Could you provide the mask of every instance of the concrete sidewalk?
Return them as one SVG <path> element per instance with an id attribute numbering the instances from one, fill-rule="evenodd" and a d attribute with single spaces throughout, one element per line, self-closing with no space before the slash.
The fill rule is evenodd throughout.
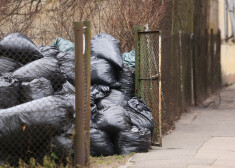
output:
<path id="1" fill-rule="evenodd" d="M 176 129 L 169 135 L 164 136 L 163 141 L 163 147 L 155 147 L 148 153 L 135 154 L 133 160 L 135 163 L 134 168 L 235 168 L 235 84 L 223 90 L 221 94 L 221 100 L 220 104 L 218 96 L 215 104 L 212 104 L 208 107 L 197 107 L 190 110 L 190 112 L 183 114 L 180 120 L 176 122 Z"/>

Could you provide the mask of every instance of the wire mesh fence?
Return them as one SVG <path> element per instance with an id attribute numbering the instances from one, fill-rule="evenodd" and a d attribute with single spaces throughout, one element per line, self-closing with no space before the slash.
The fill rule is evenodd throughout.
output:
<path id="1" fill-rule="evenodd" d="M 174 122 L 192 104 L 199 104 L 207 97 L 220 89 L 221 85 L 220 52 L 220 33 L 205 31 L 204 35 L 188 34 L 181 31 L 171 37 L 169 25 L 171 12 L 167 12 L 171 7 L 171 0 L 165 0 L 163 5 L 162 0 L 141 1 L 131 0 L 99 1 L 95 0 L 87 1 L 64 0 L 57 2 L 41 4 L 46 10 L 34 10 L 38 5 L 30 1 L 25 1 L 26 6 L 20 2 L 7 4 L 7 0 L 4 5 L 17 5 L 21 8 L 8 17 L 14 7 L 9 7 L 9 14 L 6 8 L 1 8 L 0 12 L 7 13 L 0 20 L 1 29 L 0 34 L 1 38 L 12 32 L 21 32 L 28 35 L 35 43 L 47 45 L 51 44 L 51 40 L 59 36 L 76 42 L 72 24 L 75 19 L 91 19 L 93 24 L 92 35 L 103 32 L 107 32 L 120 40 L 120 47 L 122 51 L 130 51 L 134 49 L 134 29 L 137 24 L 144 24 L 148 23 L 151 30 L 160 28 L 168 30 L 162 35 L 162 50 L 159 50 L 159 33 L 154 33 L 147 34 L 143 32 L 139 34 L 139 51 L 135 47 L 136 53 L 142 55 L 141 59 L 136 64 L 136 80 L 138 96 L 142 97 L 151 109 L 155 120 L 155 140 L 159 140 L 161 127 L 164 133 L 172 129 Z M 19 34 L 15 34 L 3 39 L 5 48 L 1 48 L 0 66 L 1 82 L 0 105 L 2 116 L 2 124 L 0 144 L 2 160 L 17 163 L 20 158 L 27 162 L 31 156 L 42 162 L 44 155 L 54 156 L 58 161 L 73 160 L 73 153 L 77 146 L 73 144 L 75 127 L 74 123 L 75 109 L 75 96 L 71 96 L 75 91 L 75 77 L 74 70 L 75 54 L 67 51 L 75 50 L 73 45 L 61 52 L 55 46 L 60 42 L 60 38 L 51 46 L 35 46 L 31 40 Z M 89 114 L 84 112 L 81 130 L 85 131 L 80 135 L 86 135 L 83 144 L 89 146 Z M 89 110 L 88 104 L 89 100 L 88 85 L 83 88 L 83 108 Z M 89 148 L 84 151 L 85 162 L 89 163 Z M 89 83 L 89 75 L 84 71 L 84 83 Z M 120 90 L 125 92 L 129 89 L 132 95 L 134 88 L 121 88 Z M 118 73 L 116 68 L 111 67 L 109 74 Z M 134 80 L 133 70 L 129 71 L 131 80 Z M 125 80 L 120 83 L 127 83 L 126 87 L 132 86 L 132 81 L 128 84 Z M 81 70 L 87 69 L 89 65 L 83 65 Z M 89 62 L 88 57 L 84 57 L 84 62 Z M 90 46 L 89 41 L 85 41 L 86 46 Z M 162 89 L 159 89 L 160 76 Z M 165 18 L 164 25 L 159 24 Z M 161 59 L 162 66 L 159 66 L 159 59 Z M 87 49 L 86 53 L 91 52 Z M 28 9 L 30 13 L 26 14 Z M 158 74 L 161 69 L 161 75 Z"/>
<path id="2" fill-rule="evenodd" d="M 136 77 L 136 95 L 141 98 L 145 101 L 152 112 L 154 117 L 155 125 L 154 137 L 153 141 L 157 141 L 161 138 L 160 133 L 159 125 L 161 125 L 161 123 L 159 123 L 160 116 L 159 115 L 159 93 L 161 94 L 161 92 L 159 92 L 159 82 L 160 77 L 159 66 L 159 51 L 160 47 L 159 46 L 160 32 L 158 31 L 152 31 L 154 32 L 146 31 L 140 31 L 144 29 L 140 27 L 137 28 L 136 37 L 136 47 L 137 53 L 136 58 L 137 56 L 136 63 L 137 65 L 135 69 Z"/>
<path id="3" fill-rule="evenodd" d="M 220 53 L 220 31 L 216 32 L 216 33 L 211 30 L 209 34 L 207 30 L 206 30 L 204 35 L 202 36 L 194 36 L 194 41 L 193 39 L 194 47 L 194 61 L 193 59 L 194 65 L 194 85 L 195 102 L 196 104 L 200 104 L 206 98 L 210 95 L 215 93 L 221 89 L 221 74 Z M 198 55 L 197 57 L 195 56 Z"/>
<path id="4" fill-rule="evenodd" d="M 84 0 L 63 0 L 59 2 L 53 1 L 46 3 L 35 4 L 36 1 L 27 0 L 23 2 L 5 1 L 0 10 L 4 17 L 0 19 L 1 28 L 0 33 L 2 40 L 0 44 L 0 137 L 0 160 L 17 165 L 20 159 L 27 163 L 30 162 L 30 158 L 35 158 L 39 163 L 43 161 L 45 155 L 53 157 L 56 162 L 71 163 L 75 155 L 78 160 L 75 159 L 76 163 L 89 164 L 89 136 L 90 130 L 89 101 L 90 71 L 88 63 L 90 58 L 87 54 L 91 52 L 87 46 L 91 45 L 89 40 L 85 41 L 85 57 L 80 61 L 79 72 L 84 71 L 75 78 L 75 58 L 76 52 L 70 52 L 77 49 L 77 53 L 81 57 L 84 46 L 73 46 L 70 42 L 66 41 L 67 48 L 61 48 L 62 52 L 57 50 L 61 38 L 57 38 L 53 45 L 49 46 L 54 38 L 59 36 L 74 41 L 78 44 L 82 43 L 80 31 L 78 43 L 72 24 L 74 20 L 91 19 L 93 27 L 91 31 L 93 35 L 103 32 L 109 33 L 120 41 L 120 47 L 122 51 L 131 51 L 135 48 L 136 55 L 141 57 L 136 63 L 134 76 L 134 69 L 129 67 L 119 72 L 117 66 L 107 64 L 103 58 L 103 65 L 109 68 L 108 75 L 116 77 L 110 82 L 117 81 L 126 85 L 117 90 L 102 85 L 104 97 L 109 94 L 117 96 L 118 91 L 124 92 L 128 97 L 133 97 L 134 87 L 130 88 L 135 80 L 137 95 L 143 98 L 153 113 L 156 127 L 153 140 L 161 141 L 161 126 L 164 133 L 172 129 L 175 120 L 193 104 L 199 104 L 210 95 L 217 92 L 221 86 L 220 47 L 220 33 L 205 31 L 204 35 L 188 34 L 181 31 L 171 37 L 170 31 L 171 14 L 169 10 L 172 6 L 171 0 L 152 0 L 146 1 L 138 0 L 116 0 L 112 1 Z M 131 138 L 123 136 L 127 132 L 122 132 L 116 136 L 103 130 L 92 128 L 92 133 L 96 132 L 106 144 L 99 143 L 107 148 L 99 153 L 106 152 L 107 155 L 115 153 L 113 148 L 118 148 L 120 154 L 129 144 L 121 144 L 122 139 Z M 134 26 L 147 23 L 151 30 L 160 28 L 167 29 L 162 36 L 162 46 L 160 50 L 160 38 L 159 32 L 144 32 L 143 28 L 138 35 L 138 49 L 135 45 L 134 34 Z M 94 105 L 104 105 L 108 100 L 101 101 L 98 97 L 91 110 L 99 108 L 100 116 L 105 110 Z M 21 32 L 29 36 L 35 43 L 44 45 L 37 46 L 28 38 L 20 34 L 14 34 L 2 38 L 11 32 Z M 75 84 L 80 101 L 75 103 Z M 75 118 L 79 114 L 77 129 L 75 135 Z M 120 138 L 118 142 L 113 143 L 113 138 L 105 138 L 111 136 Z M 94 67 L 98 66 L 97 59 L 93 59 Z M 93 90 L 101 86 L 93 85 Z M 127 76 L 131 79 L 115 79 L 128 77 Z M 124 98 L 117 101 L 125 102 Z M 75 115 L 75 110 L 81 111 Z M 164 25 L 160 24 L 164 18 Z M 89 31 L 85 27 L 84 32 Z M 108 112 L 116 110 L 113 108 Z M 124 74 L 126 70 L 128 74 Z"/>
<path id="5" fill-rule="evenodd" d="M 57 163 L 56 167 L 61 163 L 65 164 L 67 163 L 71 166 L 89 166 L 90 151 L 93 156 L 120 154 L 129 153 L 133 151 L 146 152 L 150 149 L 151 139 L 151 132 L 153 129 L 153 121 L 151 112 L 145 103 L 141 99 L 134 98 L 134 83 L 135 77 L 133 68 L 122 64 L 122 60 L 119 41 L 107 34 L 100 34 L 90 40 L 90 24 L 87 22 L 77 24 L 74 29 L 75 39 L 75 46 L 72 42 L 57 37 L 55 41 L 51 46 L 36 46 L 32 40 L 20 33 L 9 34 L 0 41 L 0 57 L 3 61 L 0 66 L 3 66 L 1 76 L 4 81 L 0 87 L 5 88 L 0 91 L 2 100 L 3 100 L 0 113 L 0 121 L 2 137 L 0 144 L 0 151 L 2 152 L 0 156 L 1 164 L 10 164 L 17 167 L 21 161 L 30 167 L 31 158 L 35 159 L 37 164 L 44 164 L 45 156 L 47 156 Z M 96 41 L 99 55 L 91 56 L 91 48 Z M 115 50 L 113 58 L 106 58 Z M 105 52 L 108 47 L 112 48 L 111 52 Z M 6 82 L 16 84 L 8 86 Z M 137 113 L 144 113 L 145 115 L 138 116 Z M 94 92 L 90 95 L 90 88 Z M 100 49 L 103 49 L 102 56 Z M 150 40 L 148 46 L 151 47 Z M 7 62 L 7 66 L 2 63 Z M 90 44 L 93 39 L 93 45 Z M 92 64 L 92 70 L 89 68 Z M 61 42 L 64 43 L 62 48 Z M 92 106 L 90 111 L 90 103 Z"/>
<path id="6" fill-rule="evenodd" d="M 221 88 L 220 48 L 220 32 L 214 33 L 212 29 L 210 33 L 206 30 L 204 35 L 196 35 L 184 33 L 180 30 L 176 35 L 169 37 L 163 37 L 163 45 L 162 50 L 159 51 L 159 36 L 157 33 L 145 32 L 143 33 L 139 32 L 139 37 L 137 38 L 136 57 L 136 79 L 137 96 L 138 95 L 146 101 L 153 113 L 156 129 L 155 136 L 155 140 L 159 140 L 161 126 L 164 133 L 172 129 L 175 120 L 179 118 L 182 113 L 187 111 L 192 105 L 199 104 L 211 95 L 217 93 Z M 161 71 L 161 80 L 158 79 L 159 71 L 159 53 L 162 52 L 161 65 L 160 69 Z M 159 86 L 160 82 L 162 86 L 161 101 L 162 108 L 159 108 Z M 159 126 L 159 119 L 162 115 L 162 121 Z"/>
<path id="7" fill-rule="evenodd" d="M 1 71 L 0 84 L 0 131 L 0 156 L 1 164 L 9 164 L 17 167 L 21 161 L 28 164 L 33 160 L 37 163 L 44 164 L 46 158 L 51 159 L 59 165 L 66 164 L 71 166 L 75 164 L 83 165 L 89 165 L 90 141 L 90 69 L 91 37 L 91 26 L 89 21 L 76 23 L 74 27 L 75 41 L 75 45 L 67 41 L 63 48 L 56 42 L 49 46 L 36 46 L 33 41 L 24 35 L 19 33 L 10 34 L 0 40 L 0 67 Z"/>
<path id="8" fill-rule="evenodd" d="M 75 108 L 75 89 L 73 85 L 74 77 L 74 53 L 69 53 L 61 52 L 54 46 L 37 46 L 27 37 L 19 33 L 14 33 L 2 38 L 0 44 L 0 67 L 1 71 L 0 82 L 0 109 L 0 156 L 1 164 L 9 164 L 13 166 L 18 166 L 21 161 L 28 164 L 32 158 L 38 163 L 43 164 L 45 157 L 51 158 L 58 163 L 68 163 L 72 165 L 74 150 L 74 145 L 73 141 L 75 125 L 74 126 Z"/>

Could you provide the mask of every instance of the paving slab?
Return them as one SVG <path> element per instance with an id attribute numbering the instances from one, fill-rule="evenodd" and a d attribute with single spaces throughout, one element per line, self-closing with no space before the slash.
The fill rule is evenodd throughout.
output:
<path id="1" fill-rule="evenodd" d="M 176 123 L 176 129 L 169 135 L 163 136 L 163 147 L 154 147 L 147 153 L 139 153 L 134 155 L 133 160 L 135 164 L 131 167 L 138 168 L 235 168 L 235 85 L 232 85 L 221 92 L 220 96 L 214 96 L 203 104 L 201 106 L 190 109 L 188 113 L 184 113 Z"/>

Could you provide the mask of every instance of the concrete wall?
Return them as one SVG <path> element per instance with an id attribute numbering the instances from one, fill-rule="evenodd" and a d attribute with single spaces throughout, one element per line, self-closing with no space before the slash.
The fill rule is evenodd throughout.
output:
<path id="1" fill-rule="evenodd" d="M 207 14 L 205 13 L 203 17 L 207 19 L 207 25 L 203 26 L 200 26 L 200 30 L 196 30 L 199 27 L 195 27 L 195 33 L 196 33 L 205 28 L 207 28 L 210 33 L 210 29 L 213 29 L 215 33 L 220 29 L 221 31 L 222 44 L 221 45 L 221 61 L 222 75 L 222 79 L 223 85 L 228 85 L 234 83 L 235 83 L 235 43 L 233 43 L 230 39 L 229 41 L 225 41 L 225 29 L 224 8 L 224 4 L 225 0 L 204 0 L 203 3 L 207 1 L 208 3 L 208 9 Z M 230 20 L 229 16 L 228 18 L 228 32 L 229 36 L 232 34 Z M 197 18 L 198 16 L 194 19 L 198 22 L 194 24 L 196 25 L 201 24 L 202 20 Z M 195 0 L 195 7 L 198 3 L 198 0 L 197 3 Z"/>
<path id="2" fill-rule="evenodd" d="M 212 29 L 215 31 L 216 33 L 219 28 L 219 1 L 217 0 L 209 0 L 209 8 L 210 10 L 208 12 L 208 28 L 209 32 L 211 28 Z"/>
<path id="3" fill-rule="evenodd" d="M 226 42 L 225 39 L 225 35 L 224 10 L 224 0 L 217 0 L 218 2 L 218 10 L 216 10 L 212 9 L 212 14 L 216 15 L 216 13 L 218 14 L 218 18 L 219 24 L 218 22 L 219 27 L 221 30 L 222 39 L 221 52 L 221 58 L 222 76 L 222 80 L 224 85 L 235 83 L 235 42 L 234 44 L 231 40 Z M 228 24 L 229 33 L 229 37 L 231 34 L 231 29 L 230 18 L 227 19 L 230 19 L 228 20 L 229 26 Z M 214 1 L 216 0 L 211 0 Z"/>

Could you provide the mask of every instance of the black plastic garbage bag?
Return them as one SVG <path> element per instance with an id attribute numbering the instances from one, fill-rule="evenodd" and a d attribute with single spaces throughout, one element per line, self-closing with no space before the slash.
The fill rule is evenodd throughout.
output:
<path id="1" fill-rule="evenodd" d="M 119 90 L 123 92 L 130 98 L 134 97 L 135 91 L 135 77 L 134 68 L 130 67 L 128 64 L 124 64 L 123 66 L 123 70 L 118 73 L 118 79 L 121 84 L 121 86 Z"/>
<path id="2" fill-rule="evenodd" d="M 57 56 L 58 61 L 59 59 L 61 71 L 69 82 L 74 83 L 75 79 L 75 57 L 74 52 L 60 52 Z"/>
<path id="3" fill-rule="evenodd" d="M 2 55 L 6 57 L 11 58 L 14 60 L 23 64 L 30 62 L 43 57 L 39 50 L 35 45 L 29 38 L 24 35 L 20 33 L 12 33 L 14 34 L 10 34 L 3 38 L 0 42 L 0 55 Z"/>
<path id="4" fill-rule="evenodd" d="M 23 98 L 25 103 L 26 102 L 38 99 L 52 95 L 54 91 L 50 81 L 42 77 L 42 78 L 32 80 L 31 82 L 22 82 L 21 87 L 21 93 L 23 97 L 22 100 Z"/>
<path id="5" fill-rule="evenodd" d="M 96 112 L 93 120 L 96 124 L 98 129 L 105 131 L 112 134 L 123 130 L 129 130 L 131 127 L 131 121 L 128 114 L 124 108 L 120 106 L 111 106 L 113 107 L 108 107 L 99 111 Z"/>
<path id="6" fill-rule="evenodd" d="M 148 152 L 151 146 L 151 131 L 145 128 L 139 128 L 135 126 L 133 126 L 131 130 L 122 131 L 118 133 L 114 136 L 114 140 L 113 140 L 115 151 L 118 154 L 129 154 L 135 152 Z"/>
<path id="7" fill-rule="evenodd" d="M 59 62 L 54 58 L 53 58 L 45 57 L 47 58 L 42 58 L 34 61 L 20 68 L 14 72 L 13 72 L 12 76 L 15 78 L 20 80 L 21 81 L 27 81 L 29 82 L 33 80 L 33 79 L 37 79 L 43 77 L 51 81 L 54 89 L 56 91 L 63 87 L 62 86 L 62 85 L 65 81 L 65 80 L 60 70 L 59 66 Z"/>
<path id="8" fill-rule="evenodd" d="M 67 158 L 71 158 L 72 155 L 73 157 L 74 151 L 73 144 L 73 140 L 72 138 L 67 136 L 66 134 L 62 134 L 62 135 L 54 137 L 53 139 L 52 137 L 52 151 L 55 155 L 57 157 L 57 161 L 60 162 L 65 163 Z"/>
<path id="9" fill-rule="evenodd" d="M 90 105 L 91 119 L 94 120 L 95 114 L 97 111 L 97 105 L 95 104 L 90 104 Z"/>
<path id="10" fill-rule="evenodd" d="M 10 163 L 10 167 L 11 166 L 19 167 L 19 157 L 12 155 L 8 155 L 10 154 L 6 153 L 6 151 L 0 151 L 0 161 L 1 159 L 0 164 L 1 166 L 5 165 L 9 165 Z"/>
<path id="11" fill-rule="evenodd" d="M 91 115 L 91 119 L 94 119 L 94 115 L 97 111 L 97 104 L 96 106 L 97 101 L 107 96 L 110 92 L 110 87 L 102 85 L 92 85 L 90 89 L 90 107 Z"/>
<path id="12" fill-rule="evenodd" d="M 61 96 L 65 99 L 67 100 L 67 104 L 65 105 L 72 107 L 74 112 L 75 110 L 75 94 L 62 94 L 64 95 L 59 95 Z M 75 112 L 74 114 L 74 119 L 75 117 Z"/>
<path id="13" fill-rule="evenodd" d="M 56 47 L 57 46 L 46 46 L 40 45 L 38 46 L 37 46 L 39 50 L 44 57 L 51 57 L 56 58 L 57 56 L 60 52 Z"/>
<path id="14" fill-rule="evenodd" d="M 106 85 L 111 87 L 112 88 L 118 88 L 122 85 L 117 81 L 116 77 L 115 68 L 108 62 L 104 59 L 93 57 L 91 59 L 91 84 L 96 85 L 94 84 L 101 85 Z"/>
<path id="15" fill-rule="evenodd" d="M 15 79 L 10 77 L 5 76 L 1 76 L 3 77 L 0 77 L 0 108 L 6 108 L 14 106 L 20 104 L 19 99 L 19 84 L 18 80 Z"/>
<path id="16" fill-rule="evenodd" d="M 19 105 L 6 109 L 0 110 L 0 145 L 3 150 L 10 153 L 18 155 L 25 152 L 30 152 L 29 147 L 35 148 L 33 147 L 39 144 L 43 144 L 49 140 L 54 136 L 60 135 L 66 131 L 70 126 L 73 121 L 73 115 L 74 111 L 67 99 L 61 96 L 49 96 L 44 98 L 36 100 Z"/>
<path id="17" fill-rule="evenodd" d="M 106 156 L 113 155 L 114 153 L 113 145 L 109 136 L 106 132 L 93 128 L 91 128 L 90 131 L 90 154 L 93 156 Z"/>
<path id="18" fill-rule="evenodd" d="M 67 161 L 66 159 L 71 157 L 74 153 L 73 144 L 73 139 L 71 137 L 67 137 L 67 135 L 66 134 L 62 134 L 62 135 L 54 137 L 53 139 L 52 137 L 52 142 L 51 149 L 52 147 L 51 151 L 52 151 L 54 155 L 55 153 L 56 161 L 60 163 L 62 163 L 60 162 L 65 163 Z"/>
<path id="19" fill-rule="evenodd" d="M 75 94 L 75 88 L 70 82 L 66 81 L 63 85 L 62 90 L 61 90 L 54 94 Z"/>
<path id="20" fill-rule="evenodd" d="M 106 97 L 99 101 L 97 104 L 98 109 L 102 109 L 106 107 L 107 107 L 111 106 L 110 107 L 119 105 L 120 106 L 124 107 L 126 106 L 129 99 L 124 93 L 118 90 L 112 89 L 110 95 Z"/>
<path id="21" fill-rule="evenodd" d="M 20 67 L 21 65 L 15 61 L 9 58 L 5 57 L 0 57 L 0 73 L 1 75 L 5 73 L 12 72 Z"/>
<path id="22" fill-rule="evenodd" d="M 92 104 L 101 99 L 107 96 L 110 92 L 110 87 L 102 85 L 92 85 L 90 89 L 90 98 L 91 102 L 93 102 Z"/>
<path id="23" fill-rule="evenodd" d="M 71 158 L 74 154 L 74 143 L 73 138 L 75 126 L 73 123 L 72 125 L 69 129 L 69 130 L 62 134 L 58 136 L 53 137 L 51 141 L 51 143 L 49 147 L 50 149 L 49 150 L 56 155 L 57 159 L 57 162 L 60 162 L 65 163 L 67 158 Z"/>
<path id="24" fill-rule="evenodd" d="M 114 38 L 112 36 L 105 33 L 103 33 L 93 37 L 91 41 L 91 53 L 92 57 L 94 57 L 103 58 L 120 68 L 122 68 L 123 61 L 122 58 L 120 50 L 120 42 Z"/>
<path id="25" fill-rule="evenodd" d="M 128 101 L 128 103 L 126 109 L 131 119 L 132 124 L 139 127 L 147 128 L 152 132 L 153 132 L 154 126 L 154 120 L 152 114 L 152 113 L 145 103 L 142 100 L 135 97 Z"/>

